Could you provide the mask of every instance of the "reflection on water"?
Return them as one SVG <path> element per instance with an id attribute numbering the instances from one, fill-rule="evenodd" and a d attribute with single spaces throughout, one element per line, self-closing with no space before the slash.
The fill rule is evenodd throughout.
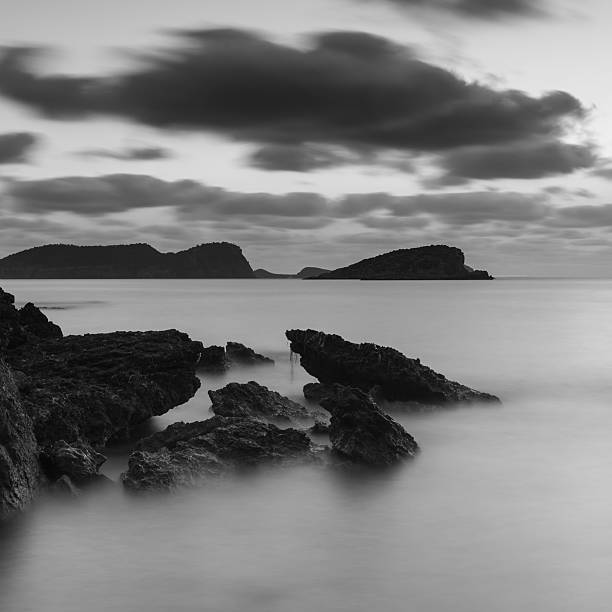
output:
<path id="1" fill-rule="evenodd" d="M 125 494 L 119 486 L 89 491 L 79 500 L 42 499 L 28 514 L 0 528 L 0 610 L 13 612 L 206 611 L 304 612 L 308 610 L 351 611 L 515 612 L 521 610 L 550 612 L 607 611 L 612 593 L 608 574 L 612 559 L 612 412 L 609 401 L 612 390 L 611 317 L 612 281 L 514 281 L 487 283 L 343 283 L 284 281 L 141 281 L 7 281 L 0 284 L 23 300 L 78 302 L 79 296 L 108 303 L 55 312 L 52 317 L 69 332 L 118 329 L 178 327 L 211 344 L 237 339 L 277 359 L 277 367 L 234 370 L 217 377 L 206 376 L 201 390 L 193 400 L 147 425 L 147 432 L 177 421 L 209 417 L 208 388 L 217 388 L 232 380 L 256 380 L 299 400 L 302 385 L 310 379 L 299 366 L 291 366 L 282 332 L 286 327 L 308 326 L 393 345 L 461 381 L 502 396 L 505 405 L 472 407 L 433 413 L 396 415 L 423 448 L 417 459 L 387 473 L 340 471 L 314 466 L 266 469 L 247 476 L 234 476 L 198 490 L 143 498 Z M 124 468 L 127 448 L 114 448 L 105 470 L 114 479 Z"/>

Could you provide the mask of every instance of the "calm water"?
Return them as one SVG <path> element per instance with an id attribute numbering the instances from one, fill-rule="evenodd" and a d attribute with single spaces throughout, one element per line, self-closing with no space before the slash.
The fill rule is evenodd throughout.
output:
<path id="1" fill-rule="evenodd" d="M 340 474 L 319 468 L 272 469 L 177 495 L 138 499 L 124 495 L 119 486 L 88 494 L 76 502 L 40 501 L 28 514 L 0 530 L 0 611 L 5 612 L 215 612 L 398 611 L 433 612 L 574 612 L 609 611 L 612 598 L 612 399 L 612 280 L 499 280 L 494 282 L 212 281 L 1 281 L 19 299 L 50 307 L 46 313 L 68 333 L 176 327 L 209 344 L 237 339 L 277 359 L 277 367 L 231 372 L 222 378 L 208 378 L 195 398 L 152 424 L 161 429 L 174 420 L 206 419 L 209 407 L 206 389 L 220 387 L 228 381 L 255 379 L 294 398 L 301 398 L 301 386 L 310 379 L 299 366 L 291 367 L 283 331 L 291 327 L 311 327 L 393 346 L 459 381 L 502 396 L 503 407 L 477 407 L 397 417 L 423 447 L 419 458 L 386 475 Z M 115 448 L 105 470 L 114 479 L 125 467 L 125 452 Z"/>

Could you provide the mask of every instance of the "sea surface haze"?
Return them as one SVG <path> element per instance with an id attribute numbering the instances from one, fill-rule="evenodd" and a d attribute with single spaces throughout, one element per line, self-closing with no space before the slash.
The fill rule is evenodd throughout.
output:
<path id="1" fill-rule="evenodd" d="M 462 383 L 500 396 L 504 404 L 475 406 L 414 414 L 394 413 L 423 449 L 416 459 L 386 473 L 340 472 L 319 466 L 266 469 L 174 495 L 127 496 L 119 485 L 88 492 L 76 500 L 41 499 L 24 515 L 0 528 L 0 610 L 8 612 L 202 612 L 307 612 L 318 609 L 330 612 L 517 612 L 607 612 L 612 598 L 612 443 L 612 280 L 502 279 L 490 282 L 438 281 L 381 282 L 272 280 L 131 280 L 104 281 L 0 280 L 0 286 L 22 302 L 33 301 L 67 333 L 178 328 L 209 345 L 238 340 L 275 359 L 277 366 L 234 369 L 220 376 L 204 376 L 202 388 L 190 402 L 151 422 L 150 431 L 176 421 L 202 420 L 210 416 L 207 392 L 231 381 L 255 380 L 301 402 L 301 387 L 312 379 L 290 356 L 284 329 L 309 327 L 394 347 Z M 111 448 L 104 472 L 115 480 L 126 466 L 127 448 Z"/>

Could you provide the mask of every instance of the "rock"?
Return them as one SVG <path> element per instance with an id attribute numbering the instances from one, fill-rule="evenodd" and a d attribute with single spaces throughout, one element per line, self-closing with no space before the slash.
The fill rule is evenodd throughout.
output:
<path id="1" fill-rule="evenodd" d="M 38 448 L 34 434 L 32 421 L 21 400 L 12 374 L 5 362 L 0 357 L 0 520 L 4 519 L 16 512 L 25 508 L 34 496 L 38 488 L 39 479 Z"/>
<path id="2" fill-rule="evenodd" d="M 325 384 L 338 383 L 372 393 L 389 401 L 411 401 L 435 405 L 462 402 L 499 402 L 498 398 L 492 395 L 480 392 L 448 379 L 426 366 L 422 365 L 418 359 L 411 359 L 394 349 L 369 343 L 357 344 L 344 340 L 341 336 L 310 330 L 290 330 L 285 333 L 290 342 L 290 349 L 301 356 L 300 362 L 307 372 Z M 309 392 L 313 397 L 313 389 L 309 388 Z"/>
<path id="3" fill-rule="evenodd" d="M 274 360 L 257 353 L 252 349 L 240 343 L 234 342 L 227 342 L 226 347 L 226 354 L 227 358 L 230 362 L 242 365 L 258 365 L 263 364 L 274 365 Z"/>
<path id="4" fill-rule="evenodd" d="M 185 402 L 194 395 L 200 384 L 195 374 L 195 366 L 203 347 L 201 343 L 191 341 L 187 335 L 174 330 L 156 332 L 119 332 L 68 337 L 57 339 L 41 339 L 35 344 L 26 344 L 6 353 L 7 362 L 26 376 L 29 382 L 29 390 L 23 394 L 23 401 L 33 418 L 36 437 L 40 445 L 46 447 L 61 439 L 69 443 L 79 440 L 88 441 L 93 447 L 102 447 L 110 440 L 127 439 L 136 426 L 153 416 L 160 415 Z"/>
<path id="5" fill-rule="evenodd" d="M 24 307 L 19 310 L 19 321 L 25 330 L 38 338 L 62 338 L 63 334 L 61 328 L 57 325 L 49 321 L 45 314 L 41 312 L 38 308 L 31 303 L 27 303 Z"/>
<path id="6" fill-rule="evenodd" d="M 253 381 L 244 384 L 236 383 L 231 383 L 218 390 L 209 390 L 208 394 L 212 402 L 212 411 L 218 415 L 228 417 L 247 417 L 274 422 L 283 422 L 287 423 L 309 419 L 319 416 L 324 417 L 324 411 L 314 408 L 307 408 Z"/>
<path id="7" fill-rule="evenodd" d="M 212 345 L 204 348 L 201 354 L 198 364 L 198 369 L 221 372 L 226 370 L 230 365 L 227 359 L 225 347 Z"/>
<path id="8" fill-rule="evenodd" d="M 310 402 L 320 404 L 321 400 L 334 392 L 334 388 L 332 384 L 312 383 L 307 383 L 303 388 L 304 397 Z"/>
<path id="9" fill-rule="evenodd" d="M 322 399 L 322 406 L 332 414 L 329 430 L 329 435 L 333 450 L 354 462 L 375 466 L 388 466 L 406 458 L 414 457 L 419 449 L 413 437 L 405 431 L 403 427 L 381 411 L 368 395 L 357 389 L 334 385 L 334 393 Z"/>
<path id="10" fill-rule="evenodd" d="M 73 483 L 69 476 L 63 475 L 50 486 L 50 491 L 55 495 L 63 497 L 69 497 L 76 498 L 80 497 L 81 493 L 77 486 Z"/>
<path id="11" fill-rule="evenodd" d="M 70 444 L 63 440 L 56 442 L 41 455 L 41 461 L 46 473 L 50 478 L 55 479 L 66 476 L 75 483 L 80 484 L 96 480 L 99 475 L 99 467 L 108 459 L 103 455 L 97 452 L 87 443 L 79 440 Z"/>
<path id="12" fill-rule="evenodd" d="M 314 454 L 310 441 L 306 433 L 292 429 L 284 429 L 249 418 L 233 418 L 216 416 L 205 421 L 190 423 L 174 423 L 165 430 L 140 441 L 135 452 L 130 457 L 127 471 L 122 476 L 122 482 L 128 489 L 140 491 L 149 490 L 169 490 L 183 486 L 192 486 L 210 477 L 215 477 L 240 468 L 256 466 L 262 463 L 277 463 L 290 460 L 313 460 Z"/>
<path id="13" fill-rule="evenodd" d="M 494 278 L 485 271 L 473 269 L 465 265 L 464 253 L 458 248 L 445 245 L 431 245 L 416 248 L 395 250 L 375 257 L 362 260 L 349 266 L 315 276 L 316 279 L 348 279 L 371 280 L 487 280 Z"/>
<path id="14" fill-rule="evenodd" d="M 318 435 L 324 435 L 329 434 L 330 428 L 330 424 L 324 421 L 316 419 L 314 425 L 307 430 L 309 434 Z"/>

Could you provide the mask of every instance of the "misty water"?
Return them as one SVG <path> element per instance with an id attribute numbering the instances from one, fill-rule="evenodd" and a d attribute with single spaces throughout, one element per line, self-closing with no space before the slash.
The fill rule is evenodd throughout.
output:
<path id="1" fill-rule="evenodd" d="M 178 328 L 210 345 L 238 340 L 277 360 L 275 368 L 235 369 L 220 377 L 206 377 L 196 397 L 150 424 L 157 430 L 176 420 L 202 420 L 210 415 L 206 391 L 232 381 L 255 380 L 300 401 L 302 385 L 312 379 L 290 359 L 284 329 L 310 327 L 338 333 L 349 339 L 393 346 L 461 382 L 502 397 L 503 406 L 475 406 L 416 414 L 394 414 L 423 448 L 418 458 L 386 473 L 340 472 L 324 467 L 270 468 L 181 493 L 140 498 L 125 494 L 119 485 L 88 492 L 78 500 L 40 499 L 27 514 L 0 528 L 0 609 L 4 612 L 198 612 L 407 611 L 425 612 L 608 611 L 612 593 L 612 280 L 499 280 L 490 282 L 226 281 L 195 280 L 63 281 L 1 281 L 21 302 L 33 300 L 68 333 Z M 126 465 L 126 448 L 115 448 L 104 469 L 115 480 Z"/>

